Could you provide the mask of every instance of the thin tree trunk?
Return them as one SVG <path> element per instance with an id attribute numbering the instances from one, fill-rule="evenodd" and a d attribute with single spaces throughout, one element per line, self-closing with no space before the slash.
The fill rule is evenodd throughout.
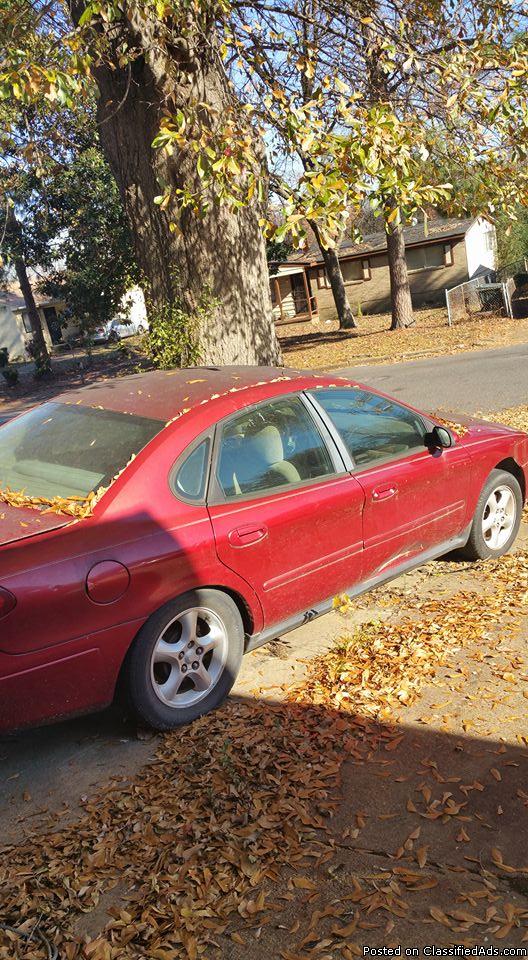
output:
<path id="1" fill-rule="evenodd" d="M 356 328 L 357 326 L 348 298 L 338 256 L 336 250 L 332 248 L 327 249 L 322 245 L 319 231 L 316 223 L 308 221 L 317 241 L 324 262 L 327 275 L 330 283 L 339 322 L 340 329 L 349 329 Z"/>
<path id="2" fill-rule="evenodd" d="M 401 226 L 389 224 L 387 238 L 387 246 L 390 281 L 392 312 L 391 330 L 404 328 L 413 323 L 413 309 L 405 253 L 405 242 Z"/>
<path id="3" fill-rule="evenodd" d="M 99 90 L 99 126 L 101 143 L 119 185 L 134 240 L 137 260 L 147 282 L 154 324 L 158 313 L 175 304 L 182 304 L 190 326 L 204 297 L 211 305 L 207 320 L 195 334 L 201 364 L 273 364 L 281 361 L 273 318 L 264 238 L 258 220 L 264 214 L 257 199 L 235 212 L 217 201 L 213 190 L 198 177 L 197 154 L 188 147 L 175 145 L 172 155 L 151 146 L 163 116 L 194 104 L 203 125 L 215 132 L 225 120 L 232 98 L 220 65 L 213 24 L 205 35 L 200 30 L 186 29 L 183 41 L 174 27 L 170 40 L 164 39 L 158 22 L 147 6 L 135 5 L 120 22 L 111 23 L 111 43 L 136 51 L 130 66 L 122 68 L 116 63 L 98 65 L 93 71 Z M 189 191 L 200 196 L 202 210 L 162 208 L 154 201 L 163 191 L 160 183 L 169 186 L 172 192 Z M 74 15 L 78 20 L 85 3 L 73 3 Z M 181 213 L 177 229 L 171 229 L 171 221 L 176 221 Z"/>
<path id="4" fill-rule="evenodd" d="M 34 358 L 37 372 L 42 374 L 50 371 L 50 356 L 44 336 L 41 320 L 36 304 L 33 292 L 22 253 L 22 229 L 11 206 L 8 211 L 8 220 L 6 230 L 13 245 L 15 270 L 26 308 L 32 332 L 33 358 Z"/>

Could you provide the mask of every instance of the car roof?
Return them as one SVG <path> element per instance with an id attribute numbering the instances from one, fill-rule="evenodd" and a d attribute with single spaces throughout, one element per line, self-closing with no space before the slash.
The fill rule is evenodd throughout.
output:
<path id="1" fill-rule="evenodd" d="M 227 366 L 222 368 L 210 367 L 192 367 L 162 371 L 153 371 L 102 381 L 66 392 L 53 399 L 57 402 L 95 407 L 167 421 L 178 416 L 182 411 L 229 394 L 270 383 L 298 381 L 305 387 L 320 382 L 320 376 L 310 371 L 303 372 L 287 368 L 248 366 Z"/>

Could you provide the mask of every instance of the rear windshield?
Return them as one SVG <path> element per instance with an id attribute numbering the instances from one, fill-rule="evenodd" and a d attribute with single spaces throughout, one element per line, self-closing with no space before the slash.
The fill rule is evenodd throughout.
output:
<path id="1" fill-rule="evenodd" d="M 38 407 L 0 428 L 0 490 L 22 491 L 26 496 L 47 498 L 87 497 L 91 492 L 108 485 L 119 471 L 124 468 L 132 456 L 138 453 L 164 426 L 164 422 L 102 409 L 51 402 Z"/>

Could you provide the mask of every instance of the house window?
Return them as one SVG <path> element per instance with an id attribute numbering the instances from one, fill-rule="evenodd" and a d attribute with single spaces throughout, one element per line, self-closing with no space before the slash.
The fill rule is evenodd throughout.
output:
<path id="1" fill-rule="evenodd" d="M 494 254 L 496 247 L 496 243 L 495 232 L 492 228 L 492 230 L 488 230 L 485 234 L 485 249 L 489 252 L 493 252 Z"/>
<path id="2" fill-rule="evenodd" d="M 371 278 L 370 262 L 368 258 L 363 259 L 340 261 L 340 264 L 344 282 L 346 284 L 358 283 Z M 317 285 L 319 289 L 329 289 L 331 285 L 324 267 L 317 269 L 316 277 L 317 279 Z"/>
<path id="3" fill-rule="evenodd" d="M 25 333 L 32 333 L 32 329 L 31 325 L 27 311 L 23 311 L 21 315 L 24 329 Z"/>
<path id="4" fill-rule="evenodd" d="M 410 272 L 427 269 L 434 269 L 446 266 L 446 253 L 443 244 L 433 244 L 429 246 L 411 248 L 406 251 L 406 255 L 407 267 Z"/>
<path id="5" fill-rule="evenodd" d="M 318 289 L 330 289 L 330 283 L 325 269 L 326 268 L 322 267 L 317 269 L 317 285 Z"/>
<path id="6" fill-rule="evenodd" d="M 363 265 L 361 260 L 349 260 L 341 263 L 341 268 L 345 284 L 361 282 L 364 279 L 363 274 Z"/>

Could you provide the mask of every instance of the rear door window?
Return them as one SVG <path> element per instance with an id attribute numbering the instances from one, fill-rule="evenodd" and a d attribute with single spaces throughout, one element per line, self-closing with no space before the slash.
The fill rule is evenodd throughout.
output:
<path id="1" fill-rule="evenodd" d="M 302 401 L 297 397 L 284 397 L 260 405 L 230 420 L 222 427 L 216 476 L 225 497 L 241 498 L 258 493 L 270 492 L 289 485 L 299 484 L 311 480 L 315 481 L 335 473 L 333 462 L 322 436 Z"/>

